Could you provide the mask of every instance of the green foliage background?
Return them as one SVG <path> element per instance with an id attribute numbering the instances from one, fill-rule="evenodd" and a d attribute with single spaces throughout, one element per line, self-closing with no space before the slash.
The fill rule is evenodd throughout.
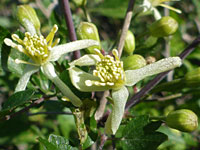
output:
<path id="1" fill-rule="evenodd" d="M 50 100 L 46 100 L 41 104 L 31 108 L 28 112 L 18 115 L 7 121 L 0 119 L 0 150 L 43 150 L 45 145 L 47 150 L 58 150 L 79 149 L 79 140 L 74 118 L 72 115 L 64 114 L 54 115 L 56 114 L 45 114 L 33 115 L 34 113 L 43 112 L 52 112 L 56 113 L 65 112 L 70 112 L 69 108 L 69 104 L 61 101 L 61 97 L 56 98 L 55 95 L 57 91 L 47 79 L 41 73 L 35 74 L 32 78 L 27 90 L 17 94 L 12 95 L 18 79 L 24 69 L 24 65 L 16 65 L 13 59 L 18 58 L 28 59 L 24 55 L 10 48 L 3 44 L 4 37 L 10 37 L 10 33 L 16 33 L 20 34 L 23 29 L 19 28 L 19 24 L 15 16 L 16 6 L 20 4 L 30 4 L 35 7 L 35 0 L 20 0 L 16 1 L 10 0 L 1 0 L 0 4 L 0 58 L 1 62 L 0 73 L 0 118 L 18 111 L 27 106 L 33 101 L 43 96 L 43 93 L 51 95 Z M 116 145 L 117 149 L 134 149 L 132 150 L 154 149 L 165 150 L 179 150 L 200 149 L 200 127 L 195 131 L 191 133 L 185 133 L 174 130 L 159 122 L 155 122 L 149 126 L 150 123 L 149 116 L 160 116 L 168 114 L 170 111 L 183 108 L 191 109 L 200 117 L 200 72 L 196 77 L 194 81 L 189 84 L 182 80 L 178 83 L 172 83 L 168 86 L 164 84 L 167 80 L 162 81 L 144 100 L 145 101 L 130 109 L 130 115 L 137 116 L 130 119 L 124 119 L 120 128 L 116 135 Z M 170 15 L 178 21 L 179 25 L 178 31 L 172 36 L 168 38 L 160 38 L 153 42 L 148 42 L 146 37 L 136 40 L 136 49 L 134 53 L 142 55 L 145 57 L 152 56 L 158 60 L 168 55 L 173 56 L 177 55 L 200 34 L 200 5 L 199 0 L 183 0 L 178 2 L 174 2 L 173 6 L 183 11 L 181 15 L 170 11 Z M 98 28 L 103 48 L 106 51 L 110 51 L 123 24 L 123 19 L 127 8 L 128 0 L 88 0 L 87 9 L 91 16 L 92 21 Z M 41 29 L 45 36 L 55 23 L 59 28 L 57 36 L 61 38 L 61 43 L 65 43 L 69 41 L 68 30 L 66 26 L 61 7 L 57 5 L 53 10 L 49 18 L 45 16 L 39 8 L 35 8 L 42 25 Z M 182 66 L 175 70 L 173 79 L 183 79 L 185 74 L 199 67 L 200 63 L 200 47 L 198 46 L 183 62 Z M 86 119 L 86 127 L 90 129 L 89 138 L 82 149 L 89 149 L 95 141 L 99 144 L 101 139 L 99 137 L 103 132 L 103 128 L 94 120 L 94 116 Z M 137 36 L 144 32 L 154 20 L 151 15 L 140 17 L 135 17 L 131 23 L 130 30 Z M 70 1 L 75 29 L 79 25 L 80 21 L 86 21 L 83 11 Z M 69 78 L 66 70 L 59 75 L 78 96 L 89 97 L 91 93 L 82 93 L 73 88 L 71 84 L 67 82 Z M 153 77 L 150 77 L 136 84 L 138 89 L 142 88 Z M 66 69 L 68 66 L 68 61 L 64 59 L 59 61 L 60 65 Z M 53 0 L 45 0 L 41 2 L 46 8 L 51 4 Z M 105 143 L 104 149 L 111 149 L 111 139 Z M 175 95 L 175 97 L 169 99 L 161 100 L 160 97 L 165 97 Z M 170 52 L 166 53 L 166 45 L 170 47 Z M 129 88 L 132 96 L 134 94 L 133 89 Z M 158 9 L 164 14 L 163 7 Z M 9 52 L 10 56 L 7 63 Z M 98 104 L 96 103 L 89 108 Z M 122 136 L 123 140 L 119 141 Z"/>

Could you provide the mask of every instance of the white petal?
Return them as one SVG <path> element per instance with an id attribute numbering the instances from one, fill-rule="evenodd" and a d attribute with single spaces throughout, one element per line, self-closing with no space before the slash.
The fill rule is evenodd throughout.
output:
<path id="1" fill-rule="evenodd" d="M 126 84 L 127 86 L 131 86 L 135 84 L 146 77 L 150 76 L 163 72 L 174 69 L 174 68 L 179 67 L 180 67 L 182 63 L 180 58 L 178 57 L 171 57 L 163 59 L 151 64 L 139 69 L 135 70 L 129 70 L 125 71 L 126 79 Z"/>
<path id="2" fill-rule="evenodd" d="M 122 88 L 118 90 L 114 90 L 112 91 L 113 107 L 112 111 L 107 120 L 105 126 L 105 132 L 108 134 L 115 134 L 119 127 L 124 114 L 125 106 L 126 103 L 128 98 L 129 93 L 128 92 L 127 88 L 123 86 Z"/>
<path id="3" fill-rule="evenodd" d="M 161 19 L 161 15 L 159 11 L 155 8 L 153 8 L 154 19 L 155 18 L 157 20 Z"/>
<path id="4" fill-rule="evenodd" d="M 26 67 L 20 79 L 19 80 L 17 85 L 15 89 L 15 92 L 21 91 L 25 90 L 28 83 L 30 79 L 31 75 L 38 71 L 39 71 L 39 67 L 30 65 L 26 65 Z"/>
<path id="5" fill-rule="evenodd" d="M 76 66 L 74 65 L 81 66 L 89 66 L 94 65 L 101 60 L 99 56 L 94 54 L 87 54 L 89 55 L 85 55 L 81 57 L 80 58 L 73 61 L 74 62 L 69 63 L 70 66 Z"/>
<path id="6" fill-rule="evenodd" d="M 73 105 L 79 107 L 82 105 L 82 101 L 75 95 L 65 83 L 61 80 L 60 79 L 55 72 L 54 66 L 50 63 L 48 63 L 44 64 L 42 67 L 41 65 L 41 69 L 45 76 L 47 76 L 59 89 L 62 93 L 62 94 L 68 98 L 69 98 L 70 102 L 72 102 Z"/>
<path id="7" fill-rule="evenodd" d="M 69 70 L 70 76 L 72 83 L 78 90 L 86 92 L 97 91 L 104 91 L 112 88 L 109 86 L 98 86 L 94 85 L 88 86 L 84 83 L 88 80 L 96 81 L 100 81 L 100 79 L 98 77 L 94 76 L 91 74 L 87 73 L 76 67 L 71 67 Z"/>
<path id="8" fill-rule="evenodd" d="M 91 46 L 99 45 L 99 42 L 98 41 L 90 40 L 78 40 L 80 41 L 76 41 L 60 45 L 53 47 L 50 53 L 50 57 L 49 60 L 51 61 L 55 61 L 57 60 L 64 54 L 75 51 L 81 49 L 87 48 Z"/>

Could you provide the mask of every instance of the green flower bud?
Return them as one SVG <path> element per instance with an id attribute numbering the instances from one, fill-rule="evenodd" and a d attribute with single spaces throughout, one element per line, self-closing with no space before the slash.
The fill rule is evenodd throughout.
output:
<path id="1" fill-rule="evenodd" d="M 133 70 L 138 69 L 146 65 L 146 61 L 141 55 L 135 54 L 133 55 L 131 55 L 127 57 L 123 60 L 124 66 L 124 70 Z"/>
<path id="2" fill-rule="evenodd" d="M 190 110 L 186 109 L 180 109 L 182 110 L 178 110 L 170 112 L 166 118 L 166 123 L 169 127 L 185 132 L 191 132 L 195 130 L 198 126 L 198 118 L 196 114 Z"/>
<path id="3" fill-rule="evenodd" d="M 84 39 L 90 39 L 98 41 L 100 43 L 100 41 L 98 31 L 96 27 L 93 23 L 85 22 L 81 22 L 81 23 L 78 27 L 77 32 L 77 36 L 78 34 L 79 39 L 83 40 Z M 100 49 L 101 49 L 101 47 L 99 43 L 99 46 L 93 46 L 86 49 L 87 53 L 91 53 L 96 54 L 94 50 L 95 48 Z"/>
<path id="4" fill-rule="evenodd" d="M 73 1 L 78 7 L 85 6 L 87 2 L 87 0 L 73 0 Z"/>
<path id="5" fill-rule="evenodd" d="M 169 16 L 164 16 L 166 17 L 163 17 L 155 22 L 149 27 L 150 33 L 152 36 L 159 37 L 163 37 L 171 35 L 175 33 L 178 27 L 178 24 L 176 20 Z"/>
<path id="6" fill-rule="evenodd" d="M 26 30 L 32 34 L 36 34 L 36 33 L 40 35 L 40 22 L 34 9 L 28 5 L 20 5 L 19 7 L 18 5 L 17 12 L 17 17 L 21 25 L 22 24 L 26 29 Z"/>
<path id="7" fill-rule="evenodd" d="M 133 33 L 129 30 L 128 30 L 125 40 L 124 51 L 130 55 L 132 54 L 135 49 L 135 38 Z"/>
<path id="8" fill-rule="evenodd" d="M 187 86 L 191 87 L 192 85 L 192 87 L 197 86 L 199 86 L 200 84 L 200 67 L 197 68 L 189 72 L 185 75 L 184 80 Z"/>

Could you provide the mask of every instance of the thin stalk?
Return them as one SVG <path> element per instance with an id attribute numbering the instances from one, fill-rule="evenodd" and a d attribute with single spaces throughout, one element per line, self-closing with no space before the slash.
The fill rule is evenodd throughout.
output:
<path id="1" fill-rule="evenodd" d="M 70 112 L 38 112 L 36 113 L 27 113 L 28 116 L 41 115 L 72 115 L 72 113 Z"/>
<path id="2" fill-rule="evenodd" d="M 69 36 L 71 41 L 76 41 L 77 39 L 77 38 L 73 22 L 72 17 L 71 11 L 70 7 L 69 2 L 68 0 L 62 0 L 62 2 L 64 10 L 65 22 L 66 20 L 67 27 L 69 31 Z M 80 57 L 80 51 L 75 51 L 73 52 L 74 58 L 75 59 L 81 58 Z"/>
<path id="3" fill-rule="evenodd" d="M 92 22 L 91 19 L 91 18 L 88 11 L 87 12 L 86 6 L 83 6 L 82 8 L 84 13 L 86 17 L 88 22 Z"/>
<path id="4" fill-rule="evenodd" d="M 44 99 L 43 97 L 35 101 L 28 106 L 24 108 L 19 111 L 9 115 L 5 116 L 5 118 L 0 119 L 0 121 L 7 120 L 12 119 L 10 118 L 16 117 L 16 116 L 26 112 L 31 108 L 36 106 L 43 102 L 45 98 Z"/>
<path id="5" fill-rule="evenodd" d="M 126 108 L 126 111 L 128 111 L 128 109 L 134 106 L 139 103 L 141 98 L 154 88 L 160 81 L 166 77 L 166 75 L 171 71 L 166 71 L 168 72 L 164 72 L 159 74 L 152 80 L 147 84 L 137 93 L 128 101 L 125 108 Z M 196 47 L 200 44 L 200 36 L 199 36 L 189 45 L 185 49 L 179 56 L 182 60 L 186 58 L 195 48 Z"/>
<path id="6" fill-rule="evenodd" d="M 150 116 L 150 120 L 156 120 L 161 121 L 165 121 L 166 117 L 164 116 Z"/>
<path id="7" fill-rule="evenodd" d="M 118 46 L 119 57 L 121 56 L 124 45 L 127 32 L 129 28 L 133 12 L 133 9 L 135 0 L 130 0 L 128 6 L 124 22 L 121 35 L 120 38 Z"/>

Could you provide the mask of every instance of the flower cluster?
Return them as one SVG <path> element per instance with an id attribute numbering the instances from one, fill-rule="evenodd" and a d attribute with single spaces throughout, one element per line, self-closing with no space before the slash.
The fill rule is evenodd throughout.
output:
<path id="1" fill-rule="evenodd" d="M 20 6 L 18 10 L 23 12 L 17 14 L 19 14 L 19 20 L 24 27 L 29 31 L 24 34 L 24 40 L 20 39 L 18 35 L 14 34 L 11 36 L 12 40 L 8 38 L 4 39 L 5 44 L 11 47 L 28 56 L 31 60 L 27 61 L 16 59 L 15 62 L 18 63 L 23 63 L 27 65 L 23 73 L 18 82 L 15 92 L 25 90 L 26 87 L 32 74 L 39 71 L 39 68 L 43 72 L 45 76 L 51 80 L 60 90 L 63 94 L 65 96 L 76 106 L 80 107 L 82 104 L 81 100 L 69 89 L 57 75 L 54 68 L 53 64 L 50 62 L 56 61 L 62 56 L 67 53 L 75 51 L 81 49 L 87 48 L 91 46 L 99 45 L 99 42 L 92 40 L 81 40 L 60 45 L 56 45 L 59 43 L 59 38 L 53 41 L 55 33 L 59 29 L 55 24 L 51 31 L 46 38 L 40 34 L 39 30 L 36 34 L 35 21 L 37 18 L 35 11 L 29 6 Z M 26 22 L 20 15 L 26 17 Z M 34 16 L 35 19 L 30 18 L 30 16 Z M 25 9 L 27 13 L 23 13 Z"/>

